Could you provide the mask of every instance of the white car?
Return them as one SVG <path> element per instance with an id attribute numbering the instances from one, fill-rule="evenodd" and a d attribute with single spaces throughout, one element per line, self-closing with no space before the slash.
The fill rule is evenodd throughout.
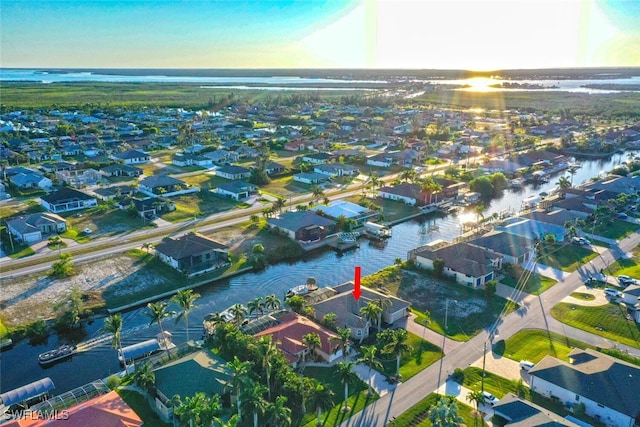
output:
<path id="1" fill-rule="evenodd" d="M 534 367 L 534 363 L 530 361 L 525 360 L 521 360 L 519 364 L 522 370 L 528 371 Z"/>
<path id="2" fill-rule="evenodd" d="M 610 297 L 620 298 L 622 295 L 623 294 L 619 291 L 615 289 L 607 288 L 605 288 L 604 291 L 605 294 Z"/>
<path id="3" fill-rule="evenodd" d="M 500 400 L 490 393 L 485 391 L 483 394 L 485 399 L 485 403 L 490 405 L 493 406 L 500 401 Z"/>
<path id="4" fill-rule="evenodd" d="M 636 284 L 636 280 L 635 279 L 625 275 L 619 275 L 617 278 L 620 284 L 624 285 L 635 284 Z"/>

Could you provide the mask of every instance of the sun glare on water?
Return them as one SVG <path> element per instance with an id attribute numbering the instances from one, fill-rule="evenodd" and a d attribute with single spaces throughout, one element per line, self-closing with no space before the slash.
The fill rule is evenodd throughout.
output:
<path id="1" fill-rule="evenodd" d="M 496 81 L 493 79 L 485 77 L 475 77 L 464 80 L 465 85 L 469 85 L 464 90 L 476 92 L 488 92 L 496 89 L 490 86 L 496 84 Z"/>

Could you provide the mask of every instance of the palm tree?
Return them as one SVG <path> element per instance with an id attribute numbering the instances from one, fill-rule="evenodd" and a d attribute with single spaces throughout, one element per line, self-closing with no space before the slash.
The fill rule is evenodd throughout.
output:
<path id="1" fill-rule="evenodd" d="M 409 181 L 414 179 L 416 174 L 415 170 L 411 169 L 404 169 L 400 174 L 400 179 L 403 181 Z"/>
<path id="2" fill-rule="evenodd" d="M 476 218 L 476 222 L 480 222 L 480 218 L 484 219 L 484 216 L 483 211 L 485 210 L 485 206 L 481 204 L 475 207 Z"/>
<path id="3" fill-rule="evenodd" d="M 568 172 L 570 174 L 571 178 L 570 181 L 572 187 L 573 185 L 573 178 L 576 173 L 577 173 L 578 167 L 574 166 L 570 166 L 572 167 L 569 167 Z"/>
<path id="4" fill-rule="evenodd" d="M 268 399 L 271 400 L 271 388 L 270 381 L 273 358 L 278 352 L 277 346 L 279 343 L 274 341 L 271 336 L 262 336 L 257 342 L 258 349 L 261 359 L 261 363 L 262 367 L 265 372 L 267 387 L 268 395 Z"/>
<path id="5" fill-rule="evenodd" d="M 468 402 L 476 404 L 475 405 L 476 411 L 476 415 L 474 418 L 474 424 L 477 423 L 477 417 L 479 410 L 479 405 L 485 403 L 485 398 L 484 393 L 480 390 L 474 390 L 476 391 L 471 391 L 467 394 L 466 399 Z"/>
<path id="6" fill-rule="evenodd" d="M 388 298 L 379 298 L 374 301 L 375 305 L 376 303 L 381 309 L 381 310 L 377 320 L 377 327 L 379 333 L 381 329 L 382 318 L 384 311 L 390 309 L 392 305 L 392 301 Z"/>
<path id="7" fill-rule="evenodd" d="M 356 377 L 355 373 L 353 371 L 354 362 L 340 362 L 336 365 L 337 367 L 336 373 L 340 380 L 344 386 L 344 405 L 343 409 L 346 411 L 349 409 L 347 404 L 348 400 L 349 392 L 349 384 L 354 382 Z"/>
<path id="8" fill-rule="evenodd" d="M 277 298 L 275 294 L 272 294 L 267 296 L 266 295 L 264 303 L 265 307 L 266 308 L 270 310 L 275 310 L 280 308 L 281 304 L 281 300 Z"/>
<path id="9" fill-rule="evenodd" d="M 233 321 L 235 325 L 239 328 L 242 324 L 244 320 L 245 316 L 247 312 L 247 308 L 242 305 L 243 304 L 237 303 L 229 309 L 230 314 L 233 316 Z"/>
<path id="10" fill-rule="evenodd" d="M 154 394 L 155 388 L 155 375 L 148 364 L 145 364 L 138 368 L 137 368 L 133 376 L 133 379 L 136 385 L 149 393 Z"/>
<path id="11" fill-rule="evenodd" d="M 563 176 L 559 178 L 559 179 L 556 183 L 557 187 L 558 185 L 560 189 L 564 189 L 571 188 L 572 186 L 572 184 L 570 180 L 565 176 Z"/>
<path id="12" fill-rule="evenodd" d="M 411 350 L 412 347 L 405 342 L 408 338 L 408 334 L 407 330 L 403 329 L 395 329 L 392 333 L 392 341 L 385 345 L 383 349 L 383 353 L 395 355 L 397 367 L 396 372 L 396 376 L 399 378 L 400 359 L 403 354 Z"/>
<path id="13" fill-rule="evenodd" d="M 340 350 L 342 350 L 342 357 L 343 361 L 346 360 L 347 355 L 349 352 L 349 347 L 351 343 L 350 338 L 351 333 L 351 329 L 347 328 L 346 329 L 338 328 L 337 332 L 337 336 L 330 337 L 330 342 L 338 342 L 333 350 L 333 353 L 337 353 Z"/>
<path id="14" fill-rule="evenodd" d="M 382 308 L 374 303 L 370 302 L 365 306 L 360 308 L 360 314 L 367 320 L 368 326 L 367 330 L 373 325 L 378 318 L 382 312 Z"/>
<path id="15" fill-rule="evenodd" d="M 308 353 L 315 356 L 315 350 L 321 346 L 321 340 L 319 335 L 315 333 L 309 333 L 303 336 L 302 341 L 307 347 Z M 303 353 L 303 362 L 306 358 L 304 355 L 307 353 Z"/>
<path id="16" fill-rule="evenodd" d="M 123 322 L 122 318 L 120 314 L 115 314 L 105 318 L 103 329 L 105 332 L 113 334 L 112 344 L 113 348 L 117 349 L 122 356 L 126 374 L 129 375 L 128 367 L 122 351 L 121 335 L 122 331 Z"/>
<path id="17" fill-rule="evenodd" d="M 247 305 L 249 315 L 250 314 L 251 314 L 255 311 L 256 311 L 260 312 L 260 316 L 264 314 L 264 309 L 265 305 L 262 297 L 258 296 L 252 301 L 250 301 Z"/>
<path id="18" fill-rule="evenodd" d="M 320 426 L 322 425 L 321 421 L 322 411 L 330 409 L 334 405 L 333 398 L 334 394 L 325 384 L 318 383 L 315 387 L 312 392 L 311 399 L 315 408 L 317 412 L 317 425 Z"/>
<path id="19" fill-rule="evenodd" d="M 374 369 L 378 370 L 382 369 L 382 365 L 380 361 L 378 361 L 376 357 L 377 349 L 374 345 L 369 346 L 361 346 L 362 353 L 362 357 L 358 358 L 357 363 L 363 363 L 369 367 L 368 378 L 369 395 L 373 395 L 372 378 L 372 370 Z"/>
<path id="20" fill-rule="evenodd" d="M 277 396 L 274 402 L 268 404 L 266 411 L 269 415 L 268 419 L 269 425 L 276 427 L 289 427 L 292 422 L 291 413 L 291 409 L 286 406 L 287 398 L 284 396 Z"/>
<path id="21" fill-rule="evenodd" d="M 151 318 L 151 322 L 149 324 L 157 323 L 159 327 L 163 342 L 165 339 L 165 332 L 162 326 L 162 322 L 165 318 L 169 317 L 175 313 L 166 310 L 168 305 L 166 302 L 158 302 L 156 303 L 148 303 L 147 306 L 148 309 L 147 316 Z"/>
<path id="22" fill-rule="evenodd" d="M 228 384 L 236 394 L 237 402 L 236 400 L 238 418 L 241 418 L 241 393 L 247 382 L 249 373 L 252 366 L 252 363 L 248 361 L 242 361 L 235 355 L 233 360 L 228 362 L 227 365 L 231 370 L 232 374 Z"/>
<path id="23" fill-rule="evenodd" d="M 174 296 L 170 299 L 179 306 L 182 311 L 181 312 L 176 319 L 176 322 L 180 321 L 181 318 L 184 318 L 185 325 L 186 331 L 187 341 L 189 341 L 189 332 L 188 315 L 190 311 L 196 308 L 195 300 L 199 298 L 201 294 L 194 293 L 191 289 L 179 290 Z"/>
<path id="24" fill-rule="evenodd" d="M 150 249 L 151 249 L 155 246 L 151 243 L 143 243 L 142 246 L 142 248 L 146 250 L 147 253 L 149 253 Z"/>
<path id="25" fill-rule="evenodd" d="M 253 413 L 253 421 L 254 427 L 258 427 L 258 415 L 264 413 L 267 407 L 268 402 L 264 398 L 264 392 L 266 391 L 266 387 L 261 384 L 254 382 L 250 382 L 245 389 L 242 395 L 242 408 L 244 411 Z"/>
<path id="26" fill-rule="evenodd" d="M 222 406 L 220 401 L 220 397 L 218 394 L 214 394 L 209 398 L 207 398 L 204 404 L 204 407 L 201 412 L 200 415 L 203 426 L 211 425 L 212 427 L 215 423 L 222 424 L 220 417 L 222 410 Z"/>
<path id="27" fill-rule="evenodd" d="M 239 424 L 239 419 L 237 415 L 238 414 L 233 414 L 226 423 L 219 422 L 220 427 L 237 427 Z"/>
<path id="28" fill-rule="evenodd" d="M 180 422 L 180 426 L 184 426 L 188 424 L 191 427 L 202 425 L 201 420 L 201 415 L 204 410 L 205 412 L 208 400 L 204 392 L 198 392 L 192 397 L 186 397 L 184 401 L 182 401 L 179 395 L 174 396 L 174 414 L 178 415 Z"/>
<path id="29" fill-rule="evenodd" d="M 286 199 L 281 197 L 277 197 L 275 201 L 272 202 L 272 206 L 274 210 L 276 210 L 280 213 L 285 206 L 286 204 Z"/>
<path id="30" fill-rule="evenodd" d="M 442 396 L 435 405 L 430 408 L 428 413 L 428 417 L 434 427 L 455 427 L 460 426 L 464 419 L 457 414 L 457 405 L 454 397 L 448 396 Z"/>
<path id="31" fill-rule="evenodd" d="M 325 195 L 321 187 L 317 185 L 314 185 L 311 189 L 311 195 L 312 193 L 314 203 L 319 199 L 321 199 L 325 197 Z"/>

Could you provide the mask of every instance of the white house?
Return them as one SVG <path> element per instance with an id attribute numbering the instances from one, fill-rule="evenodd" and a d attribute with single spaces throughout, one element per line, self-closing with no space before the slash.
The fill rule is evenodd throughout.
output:
<path id="1" fill-rule="evenodd" d="M 580 404 L 584 404 L 586 414 L 601 421 L 605 425 L 621 427 L 634 427 L 640 420 L 640 367 L 590 349 L 574 349 L 569 355 L 569 363 L 547 355 L 529 371 L 531 379 L 530 389 L 543 396 L 556 400 L 569 407 L 575 407 Z"/>
<path id="2" fill-rule="evenodd" d="M 146 153 L 139 150 L 131 149 L 132 150 L 127 150 L 123 152 L 114 154 L 113 157 L 116 160 L 122 161 L 125 164 L 136 164 L 145 163 L 150 160 L 150 156 Z"/>
<path id="3" fill-rule="evenodd" d="M 226 179 L 235 180 L 246 179 L 251 176 L 251 170 L 243 167 L 234 165 L 226 166 L 221 167 L 216 170 L 216 175 Z"/>
<path id="4" fill-rule="evenodd" d="M 330 177 L 326 175 L 317 173 L 302 173 L 294 174 L 293 179 L 294 181 L 299 182 L 306 184 L 317 184 L 322 183 L 329 180 Z"/>
<path id="5" fill-rule="evenodd" d="M 632 314 L 633 317 L 636 322 L 640 323 L 640 285 L 633 284 L 628 286 L 623 290 L 622 297 L 622 301 L 627 307 Z"/>
<path id="6" fill-rule="evenodd" d="M 256 191 L 256 186 L 250 184 L 243 181 L 232 181 L 234 182 L 225 183 L 221 184 L 216 187 L 215 192 L 221 196 L 231 198 L 237 201 L 245 199 L 249 197 L 252 192 Z"/>
<path id="7" fill-rule="evenodd" d="M 77 190 L 67 187 L 65 187 L 57 191 L 41 197 L 41 205 L 50 212 L 55 213 L 84 209 L 97 206 L 97 199 L 94 197 Z"/>
<path id="8" fill-rule="evenodd" d="M 321 164 L 314 167 L 314 172 L 317 173 L 327 175 L 332 177 L 351 176 L 357 176 L 360 172 L 358 168 L 353 166 L 344 164 L 336 163 L 330 163 L 326 164 Z"/>
<path id="9" fill-rule="evenodd" d="M 66 220 L 56 214 L 46 213 L 37 213 L 19 217 L 6 221 L 8 231 L 20 242 L 28 244 L 43 240 L 50 235 L 66 232 Z"/>

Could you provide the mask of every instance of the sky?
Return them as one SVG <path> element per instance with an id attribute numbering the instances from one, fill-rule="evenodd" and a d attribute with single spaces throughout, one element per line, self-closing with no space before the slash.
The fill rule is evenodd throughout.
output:
<path id="1" fill-rule="evenodd" d="M 0 66 L 18 68 L 388 68 L 488 70 L 526 68 L 640 66 L 640 0 L 301 0 L 204 1 L 198 0 L 91 1 L 71 0 L 1 0 L 0 5 Z"/>

